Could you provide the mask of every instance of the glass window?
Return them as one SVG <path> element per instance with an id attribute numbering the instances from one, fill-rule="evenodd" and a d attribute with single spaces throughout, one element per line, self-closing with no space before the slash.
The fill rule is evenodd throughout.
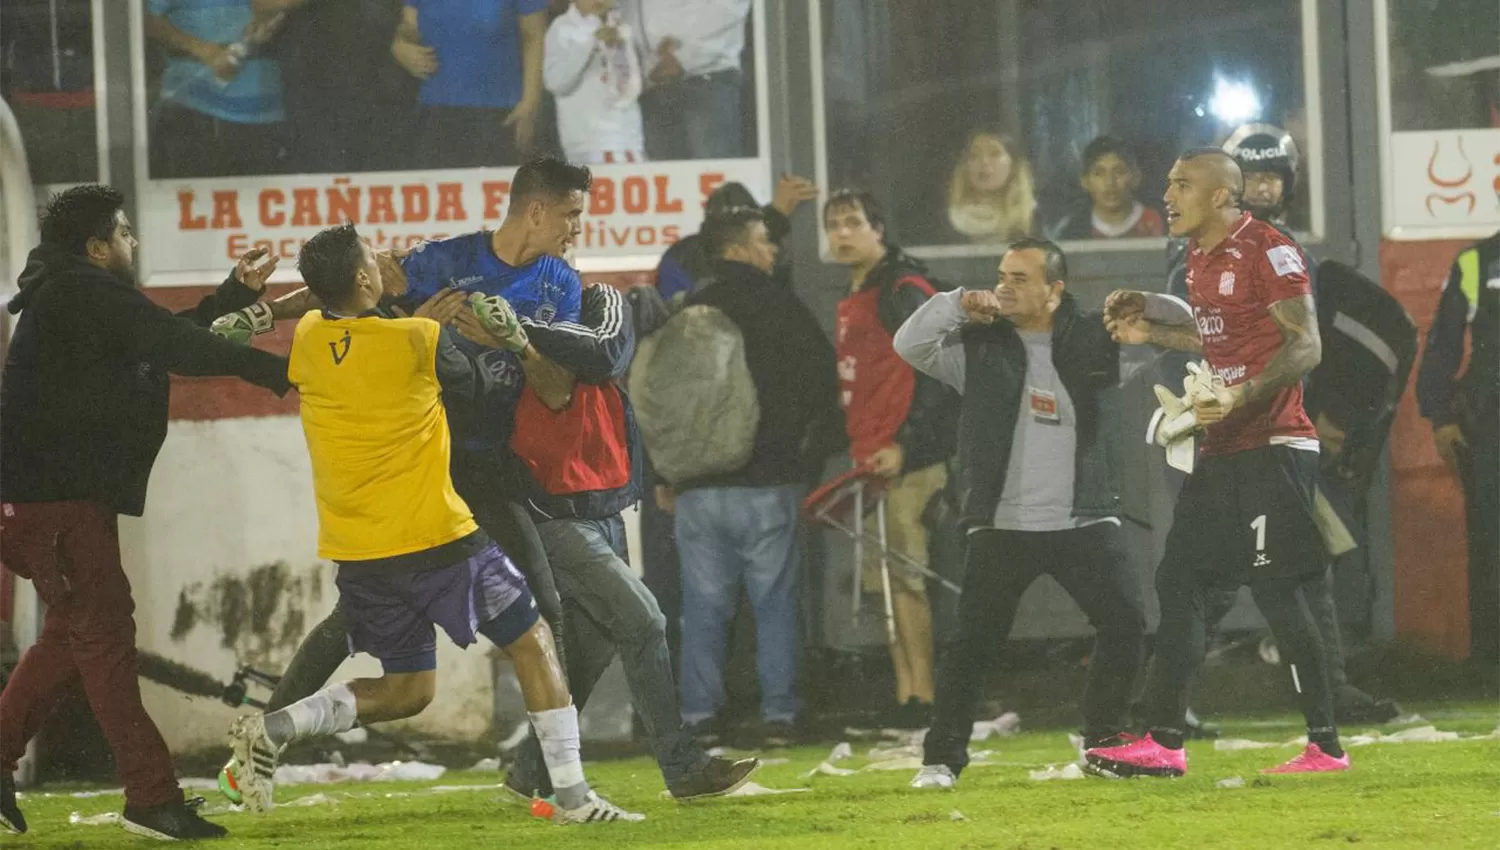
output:
<path id="1" fill-rule="evenodd" d="M 99 178 L 91 3 L 87 0 L 6 0 L 0 7 L 0 94 L 12 109 L 23 137 L 33 182 L 39 185 L 91 182 Z"/>
<path id="2" fill-rule="evenodd" d="M 949 246 L 947 252 L 982 252 L 1026 234 L 1144 247 L 1138 240 L 1163 233 L 1159 205 L 1166 173 L 1177 153 L 1188 147 L 1223 144 L 1241 125 L 1265 122 L 1307 152 L 1304 15 L 1302 0 L 1201 0 L 1188 13 L 1175 0 L 1071 0 L 1067 3 L 1008 0 L 981 5 L 959 0 L 820 0 L 812 13 L 821 55 L 824 176 L 831 188 L 854 184 L 873 190 L 890 207 L 894 238 L 910 246 Z M 1287 216 L 1294 229 L 1310 229 L 1305 157 L 1294 173 Z"/>
<path id="3" fill-rule="evenodd" d="M 587 164 L 756 157 L 758 131 L 752 0 L 364 0 L 144 0 L 149 171 L 153 179 L 275 174 L 322 174 L 513 166 L 535 153 L 557 153 Z"/>
<path id="4" fill-rule="evenodd" d="M 1473 129 L 1500 127 L 1500 3 L 1495 0 L 1387 0 L 1391 128 L 1395 132 Z M 1437 25 L 1433 22 L 1468 22 L 1461 26 Z"/>

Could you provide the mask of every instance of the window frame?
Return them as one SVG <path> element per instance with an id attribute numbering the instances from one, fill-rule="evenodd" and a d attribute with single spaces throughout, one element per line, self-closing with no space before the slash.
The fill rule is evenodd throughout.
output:
<path id="1" fill-rule="evenodd" d="M 1308 136 L 1303 141 L 1303 166 L 1309 202 L 1310 231 L 1294 233 L 1303 245 L 1320 245 L 1329 240 L 1325 178 L 1324 114 L 1319 0 L 1298 0 L 1301 17 L 1302 79 Z M 820 2 L 808 2 L 809 62 L 815 177 L 819 190 L 819 210 L 829 194 L 828 133 L 825 93 L 822 11 Z M 1104 255 L 1104 259 L 1127 254 L 1149 252 L 1158 259 L 1166 244 L 1166 238 L 1129 238 L 1106 240 L 1066 240 L 1058 243 L 1070 255 Z M 1002 244 L 903 245 L 903 250 L 919 258 L 933 260 L 958 260 L 999 256 L 1005 251 Z M 817 224 L 819 260 L 825 264 L 834 264 L 834 259 L 827 249 L 827 233 L 820 213 Z"/>

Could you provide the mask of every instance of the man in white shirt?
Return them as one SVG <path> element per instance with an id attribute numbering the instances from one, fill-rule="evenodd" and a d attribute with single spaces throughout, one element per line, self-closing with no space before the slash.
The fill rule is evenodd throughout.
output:
<path id="1" fill-rule="evenodd" d="M 644 161 L 646 157 L 641 111 L 638 101 L 643 81 L 635 34 L 631 25 L 622 22 L 615 0 L 574 0 L 567 12 L 552 22 L 545 40 L 544 83 L 556 99 L 559 136 L 566 158 L 572 163 L 594 165 Z"/>
<path id="2" fill-rule="evenodd" d="M 742 138 L 741 59 L 752 0 L 632 0 L 639 47 L 648 87 L 643 99 L 647 153 L 654 160 L 730 158 L 744 156 Z"/>

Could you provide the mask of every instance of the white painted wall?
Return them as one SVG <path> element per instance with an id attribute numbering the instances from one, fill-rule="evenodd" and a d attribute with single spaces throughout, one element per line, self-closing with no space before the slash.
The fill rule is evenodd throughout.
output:
<path id="1" fill-rule="evenodd" d="M 172 423 L 151 479 L 145 517 L 121 520 L 121 545 L 137 608 L 137 646 L 227 681 L 241 662 L 278 674 L 289 661 L 300 638 L 331 610 L 336 598 L 332 565 L 316 558 L 317 521 L 309 464 L 299 419 L 285 416 Z M 423 714 L 406 723 L 422 732 L 450 739 L 480 741 L 490 730 L 494 703 L 489 644 L 482 641 L 465 652 L 439 637 L 439 696 Z M 142 679 L 145 704 L 175 752 L 220 745 L 235 710 L 215 700 L 189 696 Z M 277 597 L 265 630 L 241 629 L 232 646 L 225 646 L 222 610 L 214 592 L 216 582 L 246 580 L 256 569 L 279 561 L 287 564 L 292 588 Z M 183 593 L 206 615 L 179 640 L 171 635 Z M 367 656 L 347 661 L 338 674 L 342 678 L 379 675 L 379 665 Z M 637 511 L 625 512 L 633 563 L 639 565 Z"/>
<path id="2" fill-rule="evenodd" d="M 137 608 L 138 646 L 228 681 L 240 662 L 278 673 L 290 659 L 300 637 L 330 611 L 336 598 L 332 565 L 316 558 L 317 521 L 309 465 L 299 420 L 294 416 L 172 423 L 150 483 L 146 515 L 140 519 L 122 518 L 121 545 Z M 489 648 L 482 643 L 465 652 L 440 639 L 438 700 L 410 724 L 426 732 L 457 739 L 481 739 L 489 729 L 492 713 Z M 293 577 L 305 577 L 301 591 L 281 594 L 270 617 L 270 636 L 242 630 L 232 647 L 224 646 L 223 630 L 214 613 L 213 585 L 221 579 L 243 579 L 259 566 L 284 561 Z M 220 702 L 194 697 L 142 680 L 146 706 L 175 752 L 220 744 L 235 711 Z M 186 591 L 210 614 L 179 641 L 171 636 L 180 597 Z M 340 677 L 379 675 L 379 664 L 365 656 L 345 663 Z M 289 614 L 302 612 L 301 626 L 283 637 Z"/>

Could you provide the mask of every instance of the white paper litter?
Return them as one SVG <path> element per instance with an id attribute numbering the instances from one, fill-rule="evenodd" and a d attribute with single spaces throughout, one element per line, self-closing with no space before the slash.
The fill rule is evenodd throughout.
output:
<path id="1" fill-rule="evenodd" d="M 83 799 L 114 795 L 123 795 L 123 788 L 73 792 L 69 796 L 76 798 Z"/>
<path id="2" fill-rule="evenodd" d="M 975 722 L 971 731 L 970 741 L 982 741 L 994 736 L 1005 737 L 1017 735 L 1020 731 L 1020 719 L 1018 714 L 1014 712 L 1006 712 L 992 720 Z"/>
<path id="3" fill-rule="evenodd" d="M 1265 749 L 1286 746 L 1286 742 L 1268 742 L 1237 738 L 1221 738 L 1214 741 L 1214 750 L 1219 751 L 1236 751 Z"/>
<path id="4" fill-rule="evenodd" d="M 398 762 L 373 765 L 366 763 L 357 763 L 343 766 L 327 763 L 308 765 L 282 765 L 277 768 L 273 778 L 276 785 L 329 784 L 350 781 L 433 781 L 441 777 L 447 770 L 443 766 L 420 762 Z"/>
<path id="5" fill-rule="evenodd" d="M 216 790 L 219 788 L 217 779 L 207 778 L 190 778 L 179 779 L 179 784 L 183 789 L 198 790 Z"/>
<path id="6" fill-rule="evenodd" d="M 320 792 L 314 794 L 297 798 L 287 802 L 278 804 L 278 807 L 305 807 L 323 805 L 337 805 L 338 801 L 331 798 Z"/>
<path id="7" fill-rule="evenodd" d="M 1439 731 L 1432 724 L 1418 727 L 1412 727 L 1390 735 L 1382 735 L 1379 741 L 1395 743 L 1414 742 L 1430 743 L 1456 741 L 1461 739 L 1460 733 Z"/>
<path id="8" fill-rule="evenodd" d="M 1083 779 L 1085 775 L 1079 765 L 1075 763 L 1070 763 L 1059 769 L 1056 765 L 1049 765 L 1043 770 L 1034 770 L 1029 772 L 1030 779 L 1034 781 L 1069 780 Z"/>
<path id="9" fill-rule="evenodd" d="M 1428 721 L 1421 715 L 1416 713 L 1400 716 L 1388 722 L 1388 725 L 1399 726 L 1427 725 Z"/>
<path id="10" fill-rule="evenodd" d="M 872 761 L 884 761 L 922 755 L 922 749 L 919 745 L 909 744 L 903 746 L 882 748 L 873 748 L 868 751 L 867 758 Z"/>
<path id="11" fill-rule="evenodd" d="M 866 765 L 862 770 L 869 771 L 916 770 L 922 766 L 922 757 L 918 755 L 907 756 L 872 762 Z"/>
<path id="12" fill-rule="evenodd" d="M 340 742 L 353 745 L 366 743 L 369 737 L 369 733 L 367 729 L 363 727 L 358 727 L 333 734 Z"/>
<path id="13" fill-rule="evenodd" d="M 832 765 L 827 760 L 818 764 L 815 768 L 804 774 L 804 778 L 810 778 L 817 775 L 840 776 L 847 776 L 854 775 L 857 771 Z"/>
<path id="14" fill-rule="evenodd" d="M 497 783 L 493 784 L 446 785 L 439 785 L 430 787 L 426 790 L 431 793 L 443 793 L 499 790 L 503 788 L 503 783 Z"/>
<path id="15" fill-rule="evenodd" d="M 956 809 L 951 811 L 949 816 L 951 821 L 965 821 L 966 818 L 961 811 Z"/>
<path id="16" fill-rule="evenodd" d="M 479 772 L 489 772 L 498 771 L 501 765 L 499 758 L 484 758 L 476 762 L 469 770 Z"/>
<path id="17" fill-rule="evenodd" d="M 790 758 L 778 757 L 776 758 L 764 758 L 760 760 L 761 766 L 778 766 L 788 764 L 790 763 Z"/>
<path id="18" fill-rule="evenodd" d="M 724 796 L 733 797 L 740 797 L 774 795 L 807 792 L 812 789 L 806 788 L 774 789 L 765 787 L 753 782 L 747 782 L 739 788 Z"/>
<path id="19" fill-rule="evenodd" d="M 1239 776 L 1235 776 L 1221 780 L 1216 783 L 1216 788 L 1223 789 L 1236 789 L 1245 787 L 1245 780 Z"/>
<path id="20" fill-rule="evenodd" d="M 78 825 L 91 826 L 120 824 L 122 817 L 119 812 L 110 812 L 84 817 L 77 811 L 70 813 L 69 820 L 70 825 Z"/>
<path id="21" fill-rule="evenodd" d="M 826 759 L 827 762 L 831 764 L 852 757 L 853 753 L 851 744 L 847 742 L 841 742 L 835 746 Z"/>

